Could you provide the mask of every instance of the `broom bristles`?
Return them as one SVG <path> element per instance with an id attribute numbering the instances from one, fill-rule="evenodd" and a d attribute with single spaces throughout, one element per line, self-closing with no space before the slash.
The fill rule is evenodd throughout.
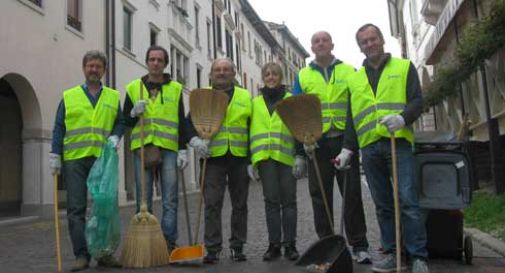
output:
<path id="1" fill-rule="evenodd" d="M 160 225 L 155 216 L 145 211 L 141 211 L 132 217 L 126 237 L 120 259 L 123 267 L 132 268 L 145 268 L 164 265 L 168 264 L 168 250 L 165 239 L 161 230 Z"/>
<path id="2" fill-rule="evenodd" d="M 279 102 L 276 106 L 276 110 L 284 123 L 291 132 L 291 133 L 298 141 L 308 145 L 314 144 L 322 135 L 322 123 L 321 104 L 319 98 L 314 95 L 303 94 L 303 95 L 289 97 Z"/>
<path id="3" fill-rule="evenodd" d="M 198 134 L 201 138 L 209 140 L 213 135 L 219 131 L 228 106 L 228 97 L 224 92 L 208 89 L 194 89 L 190 94 L 190 101 L 189 99 L 190 106 L 191 118 L 194 126 Z"/>

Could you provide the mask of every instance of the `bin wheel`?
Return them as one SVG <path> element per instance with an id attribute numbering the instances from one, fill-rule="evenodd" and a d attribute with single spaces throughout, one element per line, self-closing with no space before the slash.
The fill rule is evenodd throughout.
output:
<path id="1" fill-rule="evenodd" d="M 465 261 L 467 265 L 471 265 L 472 264 L 473 254 L 473 246 L 472 237 L 470 236 L 465 236 L 464 241 L 464 253 Z"/>

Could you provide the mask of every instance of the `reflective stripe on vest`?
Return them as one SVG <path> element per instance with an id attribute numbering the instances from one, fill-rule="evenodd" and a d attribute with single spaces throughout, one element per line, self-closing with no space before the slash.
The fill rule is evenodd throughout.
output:
<path id="1" fill-rule="evenodd" d="M 319 71 L 310 67 L 303 68 L 299 73 L 299 79 L 300 85 L 304 93 L 317 95 L 321 102 L 323 128 L 323 132 L 327 132 L 333 124 L 336 129 L 344 130 L 345 126 L 348 99 L 347 92 L 348 88 L 347 84 L 347 80 L 351 75 L 355 73 L 353 67 L 344 63 L 340 63 L 334 67 L 332 75 L 327 83 Z"/>
<path id="2" fill-rule="evenodd" d="M 384 137 L 389 138 L 390 134 L 385 126 L 379 123 L 380 118 L 390 114 L 400 114 L 404 109 L 407 101 L 406 94 L 406 88 L 408 71 L 410 66 L 410 61 L 396 58 L 391 58 L 386 65 L 380 77 L 376 92 L 374 93 L 369 83 L 365 68 L 363 67 L 357 72 L 349 82 L 351 97 L 351 104 L 353 116 L 353 121 L 358 139 L 359 147 L 362 148 Z M 411 128 L 404 128 L 395 132 L 395 137 L 400 138 L 404 138 L 413 143 L 414 136 Z"/>
<path id="3" fill-rule="evenodd" d="M 120 100 L 118 91 L 104 87 L 94 108 L 81 86 L 77 86 L 64 91 L 63 98 L 65 109 L 65 128 L 66 130 L 63 142 L 63 156 L 64 160 L 72 160 L 91 156 L 98 157 L 104 144 L 111 133 L 117 114 Z"/>
<path id="4" fill-rule="evenodd" d="M 146 108 L 144 114 L 144 144 L 151 144 L 169 150 L 178 151 L 179 127 L 179 103 L 182 92 L 182 85 L 175 81 L 170 81 L 169 84 L 163 85 L 161 90 L 155 99 L 150 99 L 148 89 L 143 85 L 144 92 L 143 97 L 147 102 Z M 140 99 L 140 85 L 143 84 L 141 80 L 137 79 L 128 84 L 126 88 L 133 105 Z M 133 150 L 140 147 L 140 123 L 137 123 L 132 132 L 130 149 Z M 163 104 L 160 97 L 163 96 Z"/>
<path id="5" fill-rule="evenodd" d="M 271 158 L 284 164 L 291 166 L 294 164 L 294 140 L 289 130 L 281 120 L 276 111 L 274 111 L 271 116 L 265 102 L 263 96 L 259 96 L 253 99 L 253 107 L 250 134 L 251 161 L 255 165 L 257 162 Z M 291 96 L 290 92 L 285 94 L 284 98 Z"/>
<path id="6" fill-rule="evenodd" d="M 251 100 L 250 93 L 245 89 L 244 89 L 235 86 L 233 96 L 228 105 L 226 114 L 221 127 L 217 134 L 213 137 L 209 145 L 210 147 L 211 157 L 215 157 L 225 155 L 229 149 L 232 155 L 246 158 L 248 149 L 248 125 L 247 123 L 251 115 Z"/>

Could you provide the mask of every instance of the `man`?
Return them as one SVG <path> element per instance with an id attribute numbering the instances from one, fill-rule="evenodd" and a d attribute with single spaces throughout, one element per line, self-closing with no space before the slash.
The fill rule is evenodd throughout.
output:
<path id="1" fill-rule="evenodd" d="M 63 179 L 67 186 L 67 215 L 70 235 L 76 261 L 70 270 L 77 271 L 88 268 L 90 259 L 85 236 L 85 217 L 87 205 L 87 186 L 86 182 L 91 168 L 96 159 L 100 154 L 103 146 L 108 140 L 116 147 L 123 132 L 120 104 L 120 96 L 119 92 L 102 85 L 101 80 L 107 65 L 107 57 L 100 51 L 89 51 L 83 56 L 82 65 L 85 78 L 85 83 L 64 91 L 62 99 L 58 107 L 53 132 L 52 147 L 49 159 L 49 164 L 53 175 L 59 174 L 63 166 Z M 108 255 L 101 257 L 94 257 L 98 262 L 98 266 L 113 267 L 121 267 L 113 256 Z"/>
<path id="2" fill-rule="evenodd" d="M 231 223 L 231 235 L 229 242 L 231 253 L 231 258 L 235 261 L 245 261 L 246 257 L 243 251 L 243 246 L 246 242 L 247 228 L 247 203 L 249 180 L 247 169 L 249 162 L 248 140 L 249 124 L 252 106 L 250 92 L 233 85 L 236 71 L 233 61 L 227 58 L 218 58 L 212 63 L 209 77 L 212 85 L 212 89 L 225 92 L 229 98 L 228 108 L 220 130 L 213 138 L 208 146 L 206 142 L 198 137 L 193 126 L 188 126 L 191 130 L 188 134 L 191 138 L 190 144 L 201 158 L 208 157 L 205 175 L 205 184 L 203 190 L 205 201 L 205 222 L 204 241 L 207 253 L 204 259 L 204 263 L 215 263 L 219 260 L 219 256 L 222 249 L 222 231 L 221 214 L 225 190 L 228 185 L 232 208 Z M 190 115 L 187 120 L 191 122 Z"/>
<path id="3" fill-rule="evenodd" d="M 336 167 L 341 168 L 346 166 L 357 148 L 361 149 L 363 167 L 376 208 L 376 212 L 381 232 L 382 243 L 386 256 L 383 260 L 374 263 L 372 270 L 376 272 L 394 272 L 396 268 L 395 249 L 395 231 L 394 210 L 391 177 L 391 153 L 390 136 L 394 134 L 396 141 L 396 148 L 401 218 L 403 233 L 403 243 L 408 253 L 413 259 L 412 273 L 427 273 L 426 234 L 418 203 L 414 169 L 412 146 L 414 139 L 413 131 L 410 125 L 420 116 L 422 109 L 422 99 L 419 81 L 415 68 L 409 60 L 395 58 L 384 52 L 384 38 L 379 28 L 371 24 L 366 24 L 357 30 L 356 39 L 361 51 L 366 57 L 362 68 L 348 81 L 351 95 L 347 121 L 344 148 L 337 158 L 339 162 Z"/>
<path id="4" fill-rule="evenodd" d="M 370 257 L 368 253 L 368 242 L 366 236 L 366 226 L 361 194 L 361 185 L 358 155 L 353 155 L 350 170 L 346 171 L 336 171 L 330 161 L 340 152 L 342 147 L 348 97 L 347 78 L 354 73 L 354 68 L 335 58 L 332 52 L 334 46 L 330 34 L 324 30 L 314 33 L 311 39 L 311 49 L 315 56 L 315 60 L 310 63 L 308 67 L 302 69 L 295 80 L 293 94 L 297 95 L 303 93 L 316 95 L 320 97 L 323 121 L 323 135 L 314 147 L 305 146 L 305 153 L 311 158 L 315 149 L 315 157 L 310 160 L 316 160 L 320 169 L 322 179 L 331 214 L 331 218 L 333 221 L 333 192 L 334 178 L 336 177 L 341 194 L 345 197 L 344 204 L 345 209 L 343 217 L 348 242 L 352 247 L 353 257 L 359 263 L 370 263 Z M 320 239 L 334 233 L 332 229 L 333 223 L 329 222 L 323 199 L 315 171 L 313 162 L 309 162 L 309 189 L 312 200 L 315 228 Z M 297 154 L 303 154 L 303 149 L 297 148 Z"/>
<path id="5" fill-rule="evenodd" d="M 177 232 L 178 184 L 178 168 L 182 170 L 187 166 L 187 155 L 185 147 L 186 140 L 184 136 L 185 124 L 183 97 L 183 87 L 179 82 L 172 80 L 170 75 L 163 72 L 169 62 L 168 52 L 162 46 L 152 46 L 147 49 L 145 61 L 148 69 L 148 74 L 130 82 L 126 87 L 127 92 L 123 109 L 125 124 L 129 127 L 133 127 L 130 147 L 134 154 L 134 161 L 136 188 L 137 211 L 139 210 L 142 197 L 140 179 L 141 171 L 144 171 L 146 195 L 148 211 L 152 213 L 152 206 L 154 173 L 157 167 L 160 172 L 162 203 L 162 213 L 161 226 L 169 252 L 176 248 Z M 140 114 L 144 116 L 144 145 L 149 148 L 145 150 L 145 155 L 150 152 L 152 156 L 158 154 L 161 162 L 151 167 L 141 166 L 140 157 L 140 125 L 139 118 Z M 143 95 L 142 100 L 140 96 L 142 90 Z"/>

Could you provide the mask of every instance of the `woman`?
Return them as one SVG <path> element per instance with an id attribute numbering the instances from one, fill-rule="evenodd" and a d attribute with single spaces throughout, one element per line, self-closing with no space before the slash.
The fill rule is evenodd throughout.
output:
<path id="1" fill-rule="evenodd" d="M 296 245 L 297 208 L 296 201 L 296 179 L 303 175 L 305 164 L 303 157 L 294 157 L 294 140 L 289 130 L 283 123 L 275 110 L 275 104 L 285 98 L 292 96 L 285 90 L 285 86 L 281 84 L 283 75 L 281 67 L 275 63 L 267 63 L 262 69 L 262 79 L 265 85 L 261 90 L 262 95 L 253 99 L 253 110 L 250 131 L 251 165 L 249 169 L 249 174 L 254 181 L 260 178 L 262 182 L 269 238 L 269 246 L 262 259 L 268 261 L 281 257 L 281 246 L 283 245 L 285 250 L 284 255 L 288 260 L 296 260 L 299 256 Z"/>

